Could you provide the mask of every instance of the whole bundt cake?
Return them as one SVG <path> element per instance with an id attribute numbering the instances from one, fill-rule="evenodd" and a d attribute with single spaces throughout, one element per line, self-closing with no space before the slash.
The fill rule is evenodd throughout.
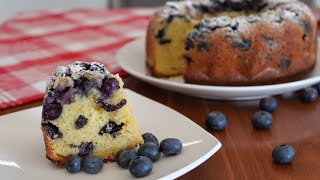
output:
<path id="1" fill-rule="evenodd" d="M 65 165 L 68 156 L 75 155 L 82 157 L 90 155 L 100 156 L 104 161 L 112 161 L 118 151 L 128 148 L 133 148 L 143 142 L 137 123 L 127 102 L 126 96 L 123 90 L 123 82 L 119 76 L 110 74 L 101 63 L 76 62 L 70 65 L 58 67 L 53 76 L 49 81 L 46 89 L 46 93 L 43 105 L 42 119 L 41 123 L 46 149 L 46 156 L 55 164 L 59 166 Z"/>
<path id="2" fill-rule="evenodd" d="M 159 77 L 168 77 L 182 74 L 187 83 L 230 86 L 249 85 L 270 84 L 291 81 L 301 78 L 312 70 L 316 63 L 317 53 L 317 24 L 312 12 L 304 3 L 294 0 L 201 0 L 194 1 L 169 2 L 155 13 L 152 17 L 148 27 L 146 44 L 147 52 L 147 63 L 152 75 Z"/>

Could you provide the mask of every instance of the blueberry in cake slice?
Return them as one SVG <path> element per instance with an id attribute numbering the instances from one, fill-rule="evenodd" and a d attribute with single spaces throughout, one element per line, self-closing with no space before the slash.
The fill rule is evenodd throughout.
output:
<path id="1" fill-rule="evenodd" d="M 123 88 L 123 81 L 118 75 L 114 75 L 108 72 L 102 64 L 95 62 L 90 63 L 86 62 L 76 62 L 67 66 L 62 66 L 57 68 L 53 76 L 49 81 L 47 85 L 43 106 L 41 125 L 46 148 L 46 157 L 58 166 L 64 166 L 68 157 L 74 155 L 78 155 L 82 157 L 89 155 L 99 156 L 105 161 L 113 161 L 117 152 L 123 149 L 129 149 L 143 143 L 136 120 L 128 103 Z"/>

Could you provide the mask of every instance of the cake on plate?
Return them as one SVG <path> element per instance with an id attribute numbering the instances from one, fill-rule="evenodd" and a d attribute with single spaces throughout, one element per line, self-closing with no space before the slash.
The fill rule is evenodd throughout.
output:
<path id="1" fill-rule="evenodd" d="M 157 11 L 152 17 L 148 26 L 146 45 L 147 50 L 146 61 L 152 75 L 158 77 L 168 77 L 178 75 L 183 75 L 184 80 L 188 83 L 211 85 L 236 86 L 249 85 L 271 84 L 291 81 L 301 78 L 310 72 L 315 67 L 317 56 L 317 22 L 311 10 L 304 3 L 294 0 L 204 0 L 192 1 L 188 0 L 177 2 L 169 2 Z"/>
<path id="2" fill-rule="evenodd" d="M 94 62 L 76 62 L 67 66 L 58 67 L 49 81 L 47 85 L 44 99 L 41 125 L 46 148 L 46 157 L 56 165 L 60 166 L 64 166 L 68 157 L 72 155 L 78 155 L 81 157 L 92 155 L 99 156 L 105 161 L 113 161 L 117 152 L 123 149 L 136 147 L 138 144 L 142 144 L 143 140 L 140 134 L 137 122 L 127 101 L 125 93 L 123 89 L 123 81 L 118 75 L 114 75 L 108 72 L 102 64 Z"/>

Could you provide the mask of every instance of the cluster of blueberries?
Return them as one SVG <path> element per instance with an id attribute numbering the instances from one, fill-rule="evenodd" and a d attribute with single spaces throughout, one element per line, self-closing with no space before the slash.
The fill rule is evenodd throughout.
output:
<path id="1" fill-rule="evenodd" d="M 173 138 L 168 138 L 163 140 L 159 143 L 158 139 L 154 135 L 150 133 L 146 133 L 142 135 L 145 143 L 140 146 L 137 152 L 132 149 L 125 149 L 120 151 L 116 154 L 115 161 L 121 168 L 128 169 L 131 174 L 135 177 L 142 177 L 146 176 L 152 172 L 153 166 L 153 162 L 157 161 L 160 157 L 161 153 L 167 156 L 177 155 L 181 153 L 183 146 L 181 141 L 177 139 Z M 78 156 L 70 156 L 67 161 L 66 168 L 67 172 L 74 173 L 78 172 L 82 169 L 86 172 L 90 174 L 96 174 L 100 172 L 104 164 L 102 158 L 95 156 L 86 156 L 83 160 Z"/>
<path id="2" fill-rule="evenodd" d="M 261 111 L 256 112 L 253 116 L 251 120 L 253 127 L 259 130 L 271 128 L 272 122 L 272 115 L 271 113 L 275 111 L 278 107 L 278 103 L 275 97 L 269 97 L 260 100 L 259 106 Z M 290 164 L 294 160 L 295 156 L 295 151 L 292 146 L 287 144 L 283 144 L 275 147 L 272 152 L 272 157 L 274 161 L 279 164 Z M 225 115 L 220 112 L 212 112 L 207 115 L 206 121 L 206 126 L 210 129 L 216 131 L 220 131 L 224 129 L 227 125 L 227 119 Z M 304 103 L 310 103 L 315 102 L 318 98 L 318 92 L 320 95 L 320 83 L 315 85 L 296 92 L 296 93 L 300 100 Z"/>

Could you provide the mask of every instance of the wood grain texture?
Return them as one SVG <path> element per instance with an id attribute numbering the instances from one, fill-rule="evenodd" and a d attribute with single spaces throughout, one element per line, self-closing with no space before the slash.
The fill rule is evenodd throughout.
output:
<path id="1" fill-rule="evenodd" d="M 131 89 L 138 93 L 168 106 L 183 114 L 211 133 L 220 140 L 223 146 L 218 152 L 200 166 L 178 179 L 190 179 L 319 179 L 320 175 L 320 121 L 319 117 L 320 111 L 320 101 L 312 104 L 303 104 L 296 99 L 285 99 L 282 97 L 278 97 L 280 107 L 273 114 L 273 124 L 270 130 L 259 131 L 254 129 L 251 124 L 251 117 L 254 112 L 258 110 L 258 101 L 243 101 L 237 102 L 208 100 L 191 97 L 163 90 L 145 83 L 129 76 L 124 79 L 127 88 Z M 271 154 L 273 147 L 285 143 L 289 143 L 296 149 L 296 158 L 291 165 L 278 165 L 272 162 Z M 227 128 L 221 132 L 212 132 L 207 129 L 204 122 L 207 114 L 212 111 L 221 111 L 228 117 L 228 123 Z M 0 111 L 0 115 L 40 105 L 43 101 L 37 101 L 26 105 Z"/>

